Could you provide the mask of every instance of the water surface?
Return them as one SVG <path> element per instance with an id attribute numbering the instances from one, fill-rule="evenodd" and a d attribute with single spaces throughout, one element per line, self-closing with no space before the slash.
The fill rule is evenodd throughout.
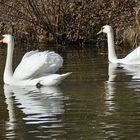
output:
<path id="1" fill-rule="evenodd" d="M 0 61 L 1 59 L 0 68 L 0 139 L 28 140 L 26 139 L 34 140 L 38 140 L 42 139 L 47 140 L 103 140 L 113 139 L 115 140 L 126 139 L 133 139 L 137 140 L 140 139 L 140 66 L 130 66 L 109 64 L 107 60 L 107 54 L 93 49 L 71 50 L 66 50 L 59 52 L 64 58 L 64 67 L 58 72 L 62 73 L 70 71 L 74 72 L 69 78 L 64 81 L 61 86 L 55 87 L 44 87 L 40 89 L 33 87 L 12 87 L 3 84 L 2 78 L 5 60 L 6 51 L 4 47 L 0 51 Z M 16 49 L 14 57 L 14 67 L 18 64 L 23 54 L 27 50 L 21 49 Z"/>

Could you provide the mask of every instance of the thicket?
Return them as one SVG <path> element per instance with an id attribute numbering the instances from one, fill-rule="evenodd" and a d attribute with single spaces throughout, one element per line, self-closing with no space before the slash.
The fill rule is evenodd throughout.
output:
<path id="1" fill-rule="evenodd" d="M 83 43 L 91 40 L 96 38 L 96 33 L 103 25 L 107 24 L 112 25 L 115 31 L 116 35 L 116 42 L 120 44 L 120 43 L 125 42 L 127 46 L 131 45 L 134 46 L 140 44 L 140 0 L 21 0 L 0 0 L 0 30 L 1 34 L 6 33 L 10 33 L 14 35 L 23 41 L 28 41 L 47 42 L 45 41 L 61 44 L 67 44 L 73 42 L 81 42 Z"/>

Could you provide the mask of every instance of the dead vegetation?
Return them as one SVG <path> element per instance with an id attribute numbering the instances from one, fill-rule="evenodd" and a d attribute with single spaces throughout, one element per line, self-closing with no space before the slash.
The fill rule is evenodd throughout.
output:
<path id="1" fill-rule="evenodd" d="M 128 47 L 132 47 L 132 48 L 136 47 L 140 45 L 140 7 L 139 7 L 135 9 L 136 12 L 134 20 L 135 22 L 131 25 L 124 28 L 122 34 L 120 32 L 119 36 L 120 34 L 120 38 L 122 38 L 123 45 Z"/>
<path id="2" fill-rule="evenodd" d="M 96 39 L 96 33 L 100 28 L 103 24 L 108 24 L 112 25 L 115 30 L 116 28 L 117 38 L 116 42 L 120 43 L 124 43 L 132 46 L 139 45 L 140 33 L 140 16 L 140 2 L 136 0 L 117 0 L 119 1 L 113 0 L 79 0 L 22 0 L 24 1 L 18 0 L 0 0 L 0 33 L 10 33 L 21 39 L 21 41 L 29 41 L 46 42 L 46 41 L 54 43 L 63 44 L 68 44 L 71 42 L 81 42 L 83 43 L 87 41 L 92 39 Z"/>

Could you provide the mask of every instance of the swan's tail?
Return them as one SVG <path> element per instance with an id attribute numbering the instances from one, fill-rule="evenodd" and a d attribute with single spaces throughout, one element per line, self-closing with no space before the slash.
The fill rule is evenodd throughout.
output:
<path id="1" fill-rule="evenodd" d="M 68 72 L 64 74 L 62 74 L 58 77 L 55 79 L 59 80 L 63 80 L 71 74 L 72 74 L 72 72 Z"/>
<path id="2" fill-rule="evenodd" d="M 39 87 L 42 86 L 52 86 L 59 85 L 65 78 L 69 76 L 72 72 L 67 72 L 69 73 L 61 74 L 53 74 L 49 75 L 46 77 L 45 77 L 39 81 L 39 82 L 35 85 Z"/>

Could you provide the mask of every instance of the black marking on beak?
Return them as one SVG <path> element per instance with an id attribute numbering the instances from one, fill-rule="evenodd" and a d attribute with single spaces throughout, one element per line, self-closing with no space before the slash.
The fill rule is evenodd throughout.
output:
<path id="1" fill-rule="evenodd" d="M 3 35 L 0 34 L 0 40 L 2 40 L 4 38 Z"/>
<path id="2" fill-rule="evenodd" d="M 4 43 L 3 42 L 4 37 L 0 34 L 0 43 Z"/>

